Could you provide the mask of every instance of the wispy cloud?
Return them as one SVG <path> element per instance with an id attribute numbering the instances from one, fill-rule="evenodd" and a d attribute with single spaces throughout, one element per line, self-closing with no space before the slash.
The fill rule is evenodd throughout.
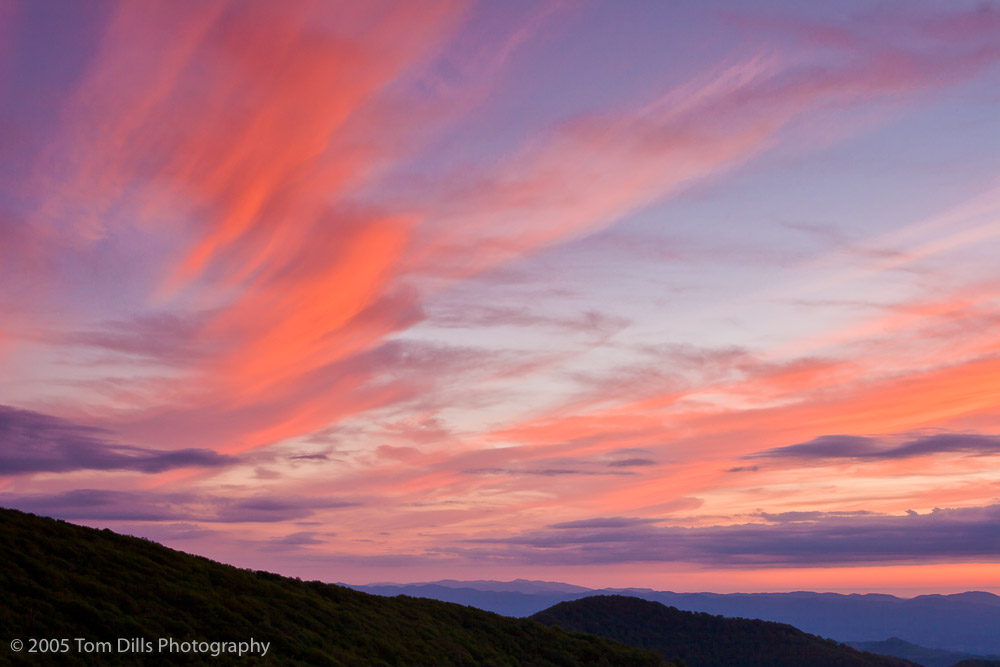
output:
<path id="1" fill-rule="evenodd" d="M 210 318 L 210 314 L 202 313 L 184 316 L 173 313 L 142 315 L 127 321 L 109 321 L 92 330 L 75 332 L 61 336 L 56 342 L 70 346 L 77 345 L 99 349 L 118 356 L 115 361 L 130 357 L 139 360 L 174 365 L 187 365 L 200 359 L 214 351 L 199 342 L 198 335 L 205 323 Z"/>
<path id="2" fill-rule="evenodd" d="M 150 491 L 122 491 L 98 489 L 77 489 L 72 491 L 50 494 L 32 494 L 0 493 L 0 504 L 25 511 L 70 520 L 92 520 L 170 522 L 185 521 L 235 523 L 259 522 L 264 523 L 283 522 L 309 517 L 319 510 L 357 507 L 361 503 L 335 498 L 316 498 L 260 495 L 241 498 L 231 498 L 187 492 L 170 493 Z"/>
<path id="3" fill-rule="evenodd" d="M 584 519 L 553 524 L 548 528 L 559 529 L 600 528 L 624 528 L 644 525 L 658 522 L 654 519 L 629 517 L 609 517 L 605 518 Z"/>
<path id="4" fill-rule="evenodd" d="M 656 461 L 646 458 L 631 458 L 612 461 L 606 464 L 609 467 L 643 467 L 656 465 Z"/>
<path id="5" fill-rule="evenodd" d="M 969 433 L 939 433 L 931 435 L 909 438 L 895 445 L 888 438 L 841 435 L 831 435 L 821 436 L 807 442 L 762 451 L 744 458 L 758 458 L 816 460 L 841 459 L 862 460 L 892 460 L 946 453 L 954 453 L 974 455 L 990 455 L 1000 453 L 1000 436 Z M 892 440 L 900 440 L 899 435 Z"/>
<path id="6" fill-rule="evenodd" d="M 765 565 L 791 567 L 871 563 L 927 562 L 936 560 L 997 559 L 996 521 L 1000 518 L 1000 504 L 984 507 L 936 510 L 932 513 L 889 516 L 864 512 L 808 513 L 796 517 L 772 516 L 773 523 L 706 527 L 702 528 L 643 527 L 636 522 L 579 522 L 577 526 L 562 525 L 553 530 L 532 532 L 510 537 L 466 540 L 475 547 L 454 549 L 456 554 L 493 563 L 512 562 L 555 565 L 616 564 L 643 562 L 696 562 L 721 567 Z"/>
<path id="7" fill-rule="evenodd" d="M 40 472 L 61 473 L 82 470 L 125 470 L 151 474 L 179 468 L 213 468 L 233 465 L 239 462 L 237 458 L 221 454 L 211 449 L 197 449 L 157 450 L 125 445 L 115 442 L 106 430 L 78 424 L 52 416 L 0 405 L 0 475 L 21 475 Z"/>
<path id="8" fill-rule="evenodd" d="M 261 546 L 259 550 L 266 551 L 286 551 L 324 544 L 326 541 L 318 536 L 330 537 L 336 535 L 332 533 L 324 533 L 316 531 L 300 531 L 280 537 L 271 539 Z"/>
<path id="9" fill-rule="evenodd" d="M 527 476 L 542 476 L 546 477 L 567 476 L 576 476 L 629 475 L 635 473 L 614 471 L 608 471 L 562 468 L 530 468 L 520 469 L 498 468 L 479 468 L 477 469 L 466 469 L 461 472 L 471 475 Z"/>

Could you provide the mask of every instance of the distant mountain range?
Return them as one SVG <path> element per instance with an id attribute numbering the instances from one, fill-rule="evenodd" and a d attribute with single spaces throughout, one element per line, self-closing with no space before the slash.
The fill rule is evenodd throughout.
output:
<path id="1" fill-rule="evenodd" d="M 365 587 L 434 586 L 455 589 L 467 588 L 483 591 L 509 592 L 533 594 L 558 593 L 592 593 L 593 589 L 565 583 L 534 580 L 518 579 L 507 582 L 488 580 L 477 580 L 463 581 L 447 579 L 430 582 L 422 582 L 407 584 L 389 583 L 373 583 Z"/>
<path id="2" fill-rule="evenodd" d="M 351 587 L 366 592 L 390 596 L 402 594 L 460 603 L 510 616 L 529 616 L 558 603 L 595 595 L 623 594 L 661 603 L 681 609 L 731 617 L 754 618 L 790 624 L 806 632 L 842 642 L 876 642 L 896 638 L 916 645 L 981 656 L 1000 652 L 1000 596 L 985 592 L 969 592 L 951 595 L 924 595 L 909 599 L 879 594 L 844 594 L 808 592 L 735 594 L 679 593 L 638 588 L 559 591 L 557 587 L 569 585 L 549 582 L 464 582 L 448 581 L 413 584 L 386 584 Z"/>

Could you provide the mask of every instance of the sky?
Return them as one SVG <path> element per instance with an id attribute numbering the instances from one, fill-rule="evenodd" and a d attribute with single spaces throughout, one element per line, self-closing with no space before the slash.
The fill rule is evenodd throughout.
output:
<path id="1" fill-rule="evenodd" d="M 0 2 L 0 505 L 148 538 L 234 565 L 336 583 L 520 578 L 681 591 L 882 591 L 900 595 L 1000 589 L 1000 5 L 988 2 L 451 2 Z"/>

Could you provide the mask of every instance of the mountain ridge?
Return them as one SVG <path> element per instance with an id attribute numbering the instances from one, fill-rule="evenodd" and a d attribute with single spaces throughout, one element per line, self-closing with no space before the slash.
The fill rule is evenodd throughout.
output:
<path id="1" fill-rule="evenodd" d="M 533 620 L 572 631 L 593 633 L 637 647 L 655 650 L 666 659 L 682 661 L 691 667 L 820 667 L 921 667 L 905 659 L 863 652 L 837 642 L 812 635 L 786 624 L 750 619 L 733 619 L 696 612 L 689 612 L 639 598 L 619 595 L 598 595 L 558 604 L 532 616 Z"/>
<path id="2" fill-rule="evenodd" d="M 883 641 L 890 637 L 898 637 L 915 644 L 932 646 L 938 649 L 979 655 L 1000 654 L 1000 596 L 984 591 L 971 591 L 946 595 L 928 595 L 904 598 L 878 593 L 857 593 L 849 594 L 802 591 L 783 593 L 679 593 L 641 588 L 593 589 L 575 593 L 502 591 L 419 584 L 388 587 L 351 585 L 355 589 L 382 595 L 402 594 L 429 597 L 474 606 L 510 616 L 528 616 L 559 603 L 599 594 L 627 594 L 681 609 L 731 617 L 755 618 L 790 624 L 804 631 L 844 642 Z"/>

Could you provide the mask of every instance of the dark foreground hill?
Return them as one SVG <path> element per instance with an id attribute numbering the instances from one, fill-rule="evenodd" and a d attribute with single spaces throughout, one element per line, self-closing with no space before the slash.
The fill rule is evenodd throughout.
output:
<path id="1" fill-rule="evenodd" d="M 713 616 L 705 613 L 689 612 L 633 597 L 615 596 L 591 596 L 575 601 L 560 603 L 531 617 L 539 622 L 573 631 L 599 634 L 633 646 L 652 649 L 671 660 L 680 658 L 690 667 L 846 667 L 900 667 L 914 664 L 902 659 L 861 652 L 833 641 L 805 633 L 789 625 L 758 620 Z"/>
<path id="2" fill-rule="evenodd" d="M 427 599 L 379 597 L 336 586 L 236 568 L 173 550 L 153 542 L 0 508 L 0 630 L 0 664 L 246 664 L 230 652 L 239 647 L 210 642 L 268 642 L 267 655 L 250 659 L 252 663 L 324 665 L 663 665 L 659 655 L 591 635 L 573 634 L 525 619 L 512 619 L 476 609 Z M 66 639 L 67 653 L 56 656 L 29 652 L 31 648 L 62 651 L 62 646 L 41 640 Z M 176 646 L 179 651 L 190 641 L 200 642 L 185 652 L 165 652 Z M 24 641 L 21 652 L 11 650 L 13 640 Z M 162 639 L 174 639 L 174 644 L 159 645 Z M 250 653 L 260 656 L 261 643 Z M 76 638 L 94 643 L 80 645 Z"/>

